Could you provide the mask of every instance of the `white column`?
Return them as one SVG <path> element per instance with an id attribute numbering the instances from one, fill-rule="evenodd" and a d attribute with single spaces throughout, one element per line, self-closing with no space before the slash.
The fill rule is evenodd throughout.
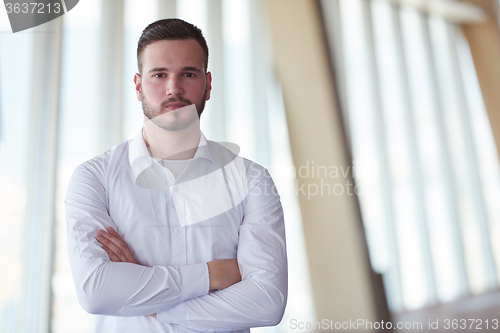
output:
<path id="1" fill-rule="evenodd" d="M 122 131 L 123 125 L 123 65 L 124 49 L 123 45 L 124 33 L 124 1 L 120 0 L 106 0 L 102 2 L 101 36 L 100 65 L 99 78 L 96 78 L 96 84 L 99 84 L 100 100 L 100 120 L 99 145 L 100 151 L 104 151 L 123 141 Z"/>
<path id="2" fill-rule="evenodd" d="M 273 50 L 277 73 L 282 85 L 294 165 L 298 168 L 310 165 L 314 161 L 315 165 L 345 167 L 351 165 L 345 134 L 336 99 L 334 84 L 330 71 L 330 64 L 316 1 L 304 1 L 270 0 L 266 2 Z M 299 191 L 299 197 L 312 282 L 317 319 L 321 320 L 325 318 L 341 322 L 358 318 L 362 318 L 373 322 L 377 320 L 374 296 L 370 279 L 370 265 L 363 232 L 358 202 L 356 196 L 342 195 L 318 195 L 308 198 L 307 194 Z M 337 185 L 344 186 L 346 179 L 333 179 L 327 178 L 325 184 L 331 189 Z M 304 185 L 306 193 L 314 180 L 305 176 L 299 177 L 298 187 Z"/>
<path id="3" fill-rule="evenodd" d="M 213 80 L 212 84 L 213 88 L 213 92 L 210 99 L 207 103 L 207 110 L 203 114 L 201 120 L 202 125 L 207 129 L 207 135 L 211 140 L 222 141 L 226 141 L 226 119 L 224 91 L 224 60 L 222 26 L 222 5 L 221 0 L 207 0 L 206 9 L 207 7 L 207 28 L 204 32 L 209 49 L 209 63 L 208 68 L 212 75 Z"/>

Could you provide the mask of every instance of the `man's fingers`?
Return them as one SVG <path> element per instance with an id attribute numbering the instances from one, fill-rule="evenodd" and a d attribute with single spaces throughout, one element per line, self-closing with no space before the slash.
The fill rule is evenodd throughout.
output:
<path id="1" fill-rule="evenodd" d="M 97 239 L 101 244 L 105 246 L 110 250 L 121 260 L 118 261 L 122 261 L 124 262 L 128 261 L 126 256 L 123 251 L 119 245 L 120 243 L 112 236 L 105 232 L 99 232 Z"/>
<path id="2" fill-rule="evenodd" d="M 107 229 L 108 233 L 114 236 L 120 240 L 123 241 L 123 240 L 119 234 L 111 227 L 108 227 Z"/>
<path id="3" fill-rule="evenodd" d="M 104 245 L 102 247 L 107 253 L 111 261 L 116 262 L 121 262 L 120 258 L 117 255 Z"/>
<path id="4" fill-rule="evenodd" d="M 102 244 L 106 246 L 110 250 L 123 262 L 137 263 L 130 250 L 126 243 L 116 231 L 112 227 L 107 227 L 108 232 L 102 229 L 98 231 L 97 240 Z"/>
<path id="5" fill-rule="evenodd" d="M 98 234 L 102 237 L 108 240 L 121 250 L 123 249 L 125 243 L 121 237 L 116 237 L 116 236 L 105 231 L 99 231 Z"/>
<path id="6" fill-rule="evenodd" d="M 96 238 L 98 242 L 102 244 L 103 249 L 107 252 L 111 260 L 114 261 L 119 262 L 124 261 L 125 257 L 122 255 L 121 257 L 119 254 L 120 251 L 117 250 L 119 250 L 112 242 L 100 235 L 99 234 Z"/>
<path id="7" fill-rule="evenodd" d="M 108 227 L 107 230 L 110 235 L 115 237 L 118 241 L 121 244 L 117 245 L 123 252 L 128 262 L 136 263 L 135 259 L 132 254 L 128 246 L 121 236 L 111 227 Z"/>

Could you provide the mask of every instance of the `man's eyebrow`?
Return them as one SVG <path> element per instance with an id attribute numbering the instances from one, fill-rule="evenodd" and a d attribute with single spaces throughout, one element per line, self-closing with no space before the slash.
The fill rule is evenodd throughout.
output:
<path id="1" fill-rule="evenodd" d="M 201 72 L 201 69 L 200 69 L 196 67 L 191 66 L 187 66 L 182 68 L 182 71 L 190 71 Z M 158 68 L 154 68 L 148 71 L 148 73 L 161 72 L 167 71 L 167 68 L 163 67 L 156 67 Z"/>
<path id="2" fill-rule="evenodd" d="M 182 70 L 185 71 L 192 71 L 201 72 L 201 69 L 200 69 L 196 67 L 186 66 L 188 67 L 183 67 Z"/>
<path id="3" fill-rule="evenodd" d="M 162 68 L 154 68 L 148 71 L 148 73 L 156 72 L 160 72 L 165 71 L 168 69 L 164 67 L 160 67 Z"/>

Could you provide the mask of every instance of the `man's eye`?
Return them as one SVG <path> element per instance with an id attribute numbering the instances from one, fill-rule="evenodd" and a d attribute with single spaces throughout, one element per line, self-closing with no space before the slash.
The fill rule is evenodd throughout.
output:
<path id="1" fill-rule="evenodd" d="M 165 77 L 165 74 L 161 73 L 158 73 L 154 75 L 154 77 L 159 78 Z"/>
<path id="2" fill-rule="evenodd" d="M 194 73 L 185 73 L 185 76 L 190 77 L 194 77 Z"/>

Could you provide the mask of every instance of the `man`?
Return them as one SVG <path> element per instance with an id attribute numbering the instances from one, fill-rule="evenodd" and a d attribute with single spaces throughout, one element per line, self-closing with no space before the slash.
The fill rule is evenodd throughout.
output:
<path id="1" fill-rule="evenodd" d="M 207 71 L 208 49 L 200 29 L 177 18 L 154 22 L 145 29 L 138 43 L 138 71 L 134 79 L 137 98 L 142 102 L 145 120 L 142 131 L 135 137 L 80 165 L 73 174 L 66 196 L 69 256 L 79 302 L 86 311 L 98 315 L 96 331 L 101 332 L 137 332 L 248 331 L 250 327 L 276 325 L 282 318 L 287 296 L 287 271 L 283 214 L 279 197 L 267 170 L 257 164 L 242 158 L 222 145 L 206 140 L 199 127 L 199 119 L 211 92 L 211 73 Z"/>

